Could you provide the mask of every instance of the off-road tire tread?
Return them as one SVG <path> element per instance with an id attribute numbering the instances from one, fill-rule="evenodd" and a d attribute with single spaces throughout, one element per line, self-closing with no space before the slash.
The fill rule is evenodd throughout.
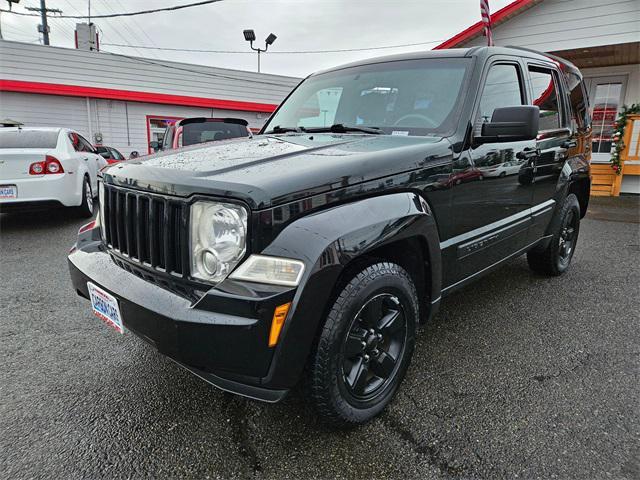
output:
<path id="1" fill-rule="evenodd" d="M 411 290 L 410 295 L 414 310 L 415 320 L 414 324 L 418 324 L 419 314 L 419 304 L 415 286 L 410 276 L 403 268 L 396 264 L 388 262 L 381 262 L 370 265 L 354 276 L 339 294 L 329 312 L 311 357 L 311 364 L 309 370 L 310 378 L 307 384 L 316 410 L 322 421 L 338 427 L 347 428 L 363 423 L 358 418 L 345 416 L 332 405 L 332 385 L 327 383 L 326 379 L 333 378 L 329 370 L 331 363 L 330 358 L 332 345 L 329 341 L 330 333 L 333 329 L 340 328 L 340 313 L 356 289 L 365 288 L 366 284 L 383 275 L 399 276 L 405 279 Z M 415 341 L 415 333 L 410 332 L 411 338 L 408 338 L 405 355 L 409 355 L 409 361 L 404 367 L 404 371 L 398 372 L 400 382 L 409 365 Z"/>
<path id="2" fill-rule="evenodd" d="M 553 235 L 551 240 L 545 249 L 540 250 L 535 248 L 527 252 L 527 262 L 532 271 L 542 275 L 551 276 L 559 276 L 566 272 L 567 268 L 560 270 L 557 263 L 557 246 L 563 220 L 571 208 L 575 206 L 578 208 L 578 220 L 580 217 L 580 207 L 577 197 L 573 194 L 568 194 L 561 208 L 554 217 L 549 230 Z"/>

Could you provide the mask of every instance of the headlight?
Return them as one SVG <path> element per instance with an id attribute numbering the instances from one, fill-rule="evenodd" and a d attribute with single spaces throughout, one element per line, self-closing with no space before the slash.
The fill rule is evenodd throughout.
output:
<path id="1" fill-rule="evenodd" d="M 192 205 L 190 218 L 191 232 L 191 273 L 192 277 L 215 283 L 222 281 L 243 257 L 246 251 L 247 213 L 246 209 L 237 205 L 224 203 L 202 202 L 197 202 Z"/>
<path id="2" fill-rule="evenodd" d="M 290 286 L 298 286 L 304 270 L 304 263 L 298 260 L 260 255 L 252 255 L 230 275 L 230 278 L 247 281 L 277 285 Z"/>

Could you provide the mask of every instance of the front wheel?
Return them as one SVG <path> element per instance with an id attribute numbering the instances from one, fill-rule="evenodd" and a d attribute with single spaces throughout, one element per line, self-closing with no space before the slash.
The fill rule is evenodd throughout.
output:
<path id="1" fill-rule="evenodd" d="M 92 217 L 94 213 L 94 199 L 92 190 L 89 178 L 85 175 L 82 188 L 82 201 L 81 205 L 77 209 L 78 215 L 82 217 L 87 218 Z"/>
<path id="2" fill-rule="evenodd" d="M 580 207 L 577 198 L 574 194 L 569 194 L 552 220 L 550 231 L 552 237 L 546 248 L 541 250 L 535 248 L 527 253 L 527 260 L 531 269 L 538 273 L 550 276 L 557 276 L 562 274 L 568 269 L 575 251 L 580 225 Z"/>
<path id="3" fill-rule="evenodd" d="M 418 318 L 418 301 L 415 287 L 408 273 L 396 264 L 384 262 L 371 265 L 361 271 L 343 288 L 328 315 L 310 362 L 310 392 L 317 411 L 322 419 L 339 426 L 347 426 L 365 423 L 383 410 L 394 396 L 409 366 L 415 343 L 415 328 Z"/>

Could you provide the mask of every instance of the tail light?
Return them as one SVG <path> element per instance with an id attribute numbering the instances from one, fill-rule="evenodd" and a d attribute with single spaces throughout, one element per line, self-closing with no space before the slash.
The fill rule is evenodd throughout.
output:
<path id="1" fill-rule="evenodd" d="M 48 155 L 45 157 L 45 161 L 32 163 L 29 168 L 29 174 L 32 175 L 53 174 L 57 174 L 64 173 L 64 170 L 59 160 L 52 156 Z"/>
<path id="2" fill-rule="evenodd" d="M 87 231 L 91 230 L 96 227 L 96 221 L 94 220 L 82 226 L 78 231 L 78 235 L 79 235 Z"/>

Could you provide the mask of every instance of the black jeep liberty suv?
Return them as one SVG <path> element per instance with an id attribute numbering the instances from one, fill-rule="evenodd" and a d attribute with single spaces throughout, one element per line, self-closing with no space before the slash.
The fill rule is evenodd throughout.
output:
<path id="1" fill-rule="evenodd" d="M 522 49 L 494 47 L 477 48 L 424 52 L 367 60 L 313 74 L 300 83 L 267 122 L 260 135 L 192 146 L 110 166 L 103 171 L 99 189 L 100 211 L 94 223 L 82 228 L 68 261 L 75 290 L 90 300 L 95 314 L 121 332 L 130 330 L 189 371 L 223 390 L 269 402 L 280 401 L 301 379 L 320 416 L 340 425 L 364 423 L 382 411 L 398 389 L 411 360 L 417 326 L 433 317 L 443 297 L 522 253 L 535 273 L 560 276 L 569 267 L 590 196 L 590 118 L 582 76 L 575 66 L 559 58 Z"/>

